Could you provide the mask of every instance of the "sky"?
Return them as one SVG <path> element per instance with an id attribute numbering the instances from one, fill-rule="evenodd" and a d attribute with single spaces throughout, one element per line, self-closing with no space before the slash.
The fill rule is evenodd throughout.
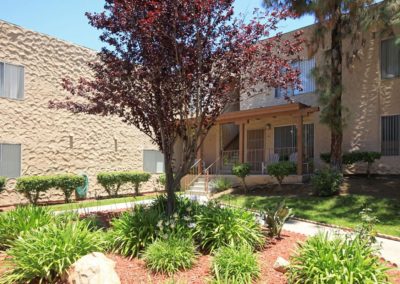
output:
<path id="1" fill-rule="evenodd" d="M 103 0 L 0 0 L 0 19 L 23 27 L 32 30 L 46 34 L 80 45 L 96 50 L 100 50 L 103 45 L 99 38 L 100 32 L 88 24 L 88 21 L 84 14 L 86 12 L 98 12 L 102 10 L 104 2 Z M 250 18 L 254 8 L 262 8 L 262 0 L 235 0 L 235 13 L 244 15 Z M 313 18 L 309 16 L 295 20 L 291 20 L 281 23 L 278 31 L 286 32 L 306 26 L 313 23 Z"/>

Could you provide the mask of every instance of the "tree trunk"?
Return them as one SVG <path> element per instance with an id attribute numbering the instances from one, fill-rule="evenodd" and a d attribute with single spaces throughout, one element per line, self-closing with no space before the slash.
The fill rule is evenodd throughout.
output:
<path id="1" fill-rule="evenodd" d="M 175 209 L 175 188 L 174 184 L 175 184 L 172 165 L 172 159 L 173 153 L 172 149 L 168 146 L 164 148 L 164 162 L 166 181 L 165 185 L 165 189 L 167 193 L 167 215 L 170 216 L 172 215 Z"/>
<path id="2" fill-rule="evenodd" d="M 341 100 L 342 96 L 342 31 L 341 8 L 338 4 L 335 8 L 335 15 L 336 19 L 335 24 L 332 30 L 331 37 L 331 96 L 330 107 L 332 112 L 330 125 L 331 131 L 331 167 L 338 171 L 342 171 L 342 141 L 343 137 L 342 112 Z"/>

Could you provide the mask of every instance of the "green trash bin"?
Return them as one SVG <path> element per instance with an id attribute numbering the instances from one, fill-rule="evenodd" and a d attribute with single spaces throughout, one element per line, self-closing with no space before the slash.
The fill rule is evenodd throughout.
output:
<path id="1" fill-rule="evenodd" d="M 76 188 L 76 195 L 77 199 L 85 199 L 87 196 L 87 194 L 89 182 L 88 176 L 86 174 L 82 174 L 82 175 L 84 178 L 84 185 Z"/>

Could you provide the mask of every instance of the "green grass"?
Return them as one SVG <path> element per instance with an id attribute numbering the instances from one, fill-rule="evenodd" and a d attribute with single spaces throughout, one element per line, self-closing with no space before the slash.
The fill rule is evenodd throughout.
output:
<path id="1" fill-rule="evenodd" d="M 157 194 L 150 194 L 152 195 L 148 195 L 133 197 L 123 197 L 106 199 L 94 200 L 84 201 L 77 203 L 71 203 L 52 205 L 48 206 L 49 209 L 55 211 L 69 210 L 100 206 L 107 205 L 123 203 L 132 202 L 143 200 L 146 200 L 154 198 Z"/>
<path id="2" fill-rule="evenodd" d="M 226 195 L 219 198 L 219 201 L 229 204 L 241 207 L 254 209 L 273 208 L 283 199 L 285 199 L 287 206 L 291 207 L 295 216 L 306 219 L 320 222 L 353 228 L 360 224 L 360 219 L 359 212 L 366 206 L 372 209 L 373 214 L 379 219 L 380 223 L 376 225 L 376 229 L 381 233 L 400 237 L 400 202 L 396 199 L 379 198 L 363 195 L 351 195 L 328 197 L 286 197 L 274 196 L 270 197 L 260 196 L 230 195 Z"/>

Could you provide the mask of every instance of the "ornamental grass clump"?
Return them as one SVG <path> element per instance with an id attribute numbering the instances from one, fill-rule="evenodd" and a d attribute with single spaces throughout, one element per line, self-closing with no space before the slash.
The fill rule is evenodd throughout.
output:
<path id="1" fill-rule="evenodd" d="M 47 208 L 43 207 L 38 207 L 30 205 L 28 206 L 22 206 L 15 209 L 2 214 L 0 214 L 0 249 L 6 249 L 10 247 L 15 239 L 22 234 L 32 230 L 40 228 L 54 221 L 55 217 Z"/>
<path id="2" fill-rule="evenodd" d="M 159 239 L 150 245 L 149 245 L 144 254 L 144 259 L 148 268 L 156 273 L 164 273 L 170 275 L 182 270 L 190 269 L 196 261 L 196 249 L 191 238 L 183 238 L 176 236 L 171 236 L 166 239 Z"/>
<path id="3" fill-rule="evenodd" d="M 220 248 L 216 253 L 213 262 L 212 268 L 216 283 L 237 284 L 242 284 L 253 283 L 260 275 L 260 269 L 256 255 L 253 252 L 251 247 L 243 245 L 243 246 L 234 247 L 230 246 Z"/>
<path id="4" fill-rule="evenodd" d="M 387 269 L 380 259 L 376 248 L 359 235 L 353 236 L 331 236 L 326 233 L 321 233 L 308 239 L 304 244 L 300 244 L 296 254 L 291 259 L 291 263 L 287 274 L 290 283 L 313 283 L 317 284 L 334 283 L 381 283 L 379 284 L 389 283 L 387 274 L 386 273 Z"/>
<path id="5" fill-rule="evenodd" d="M 201 214 L 197 215 L 195 221 L 196 225 L 194 233 L 194 237 L 199 244 L 201 249 L 208 251 L 214 251 L 224 246 L 230 245 L 235 246 L 247 245 L 254 249 L 262 247 L 265 241 L 265 237 L 262 232 L 261 227 L 252 213 L 244 210 L 229 208 L 222 208 L 215 204 L 210 204 L 203 209 Z"/>
<path id="6" fill-rule="evenodd" d="M 25 233 L 15 240 L 12 247 L 7 252 L 8 258 L 6 259 L 7 263 L 11 269 L 4 274 L 0 280 L 0 284 L 11 283 L 53 283 L 76 261 L 83 256 L 92 252 L 98 251 L 102 251 L 104 243 L 102 233 L 98 231 L 91 231 L 88 222 L 78 221 L 74 219 L 67 220 L 67 217 L 64 222 L 52 222 L 35 230 L 31 230 Z"/>

